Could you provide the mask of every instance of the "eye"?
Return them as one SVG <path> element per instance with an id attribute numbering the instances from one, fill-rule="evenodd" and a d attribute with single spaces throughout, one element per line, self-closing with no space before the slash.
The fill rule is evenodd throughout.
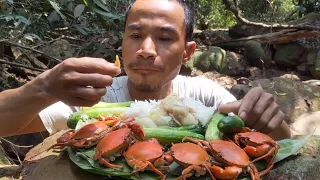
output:
<path id="1" fill-rule="evenodd" d="M 137 39 L 142 37 L 138 34 L 133 34 L 129 36 L 132 37 L 133 39 Z"/>
<path id="2" fill-rule="evenodd" d="M 168 41 L 173 40 L 169 37 L 167 36 L 166 36 L 159 37 L 159 40 L 164 41 Z"/>

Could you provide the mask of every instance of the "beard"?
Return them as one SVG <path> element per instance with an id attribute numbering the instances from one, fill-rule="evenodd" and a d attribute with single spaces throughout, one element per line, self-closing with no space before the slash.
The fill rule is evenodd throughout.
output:
<path id="1" fill-rule="evenodd" d="M 156 92 L 160 90 L 161 89 L 160 85 L 158 86 L 153 86 L 153 87 L 149 84 L 142 83 L 138 84 L 134 83 L 130 80 L 129 79 L 130 84 L 132 84 L 135 89 L 142 92 Z"/>

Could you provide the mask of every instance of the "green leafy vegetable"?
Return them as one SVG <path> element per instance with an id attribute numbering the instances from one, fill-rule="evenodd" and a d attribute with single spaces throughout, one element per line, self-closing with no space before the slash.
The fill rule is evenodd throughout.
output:
<path id="1" fill-rule="evenodd" d="M 300 137 L 301 138 L 286 139 L 278 141 L 278 143 L 280 146 L 280 148 L 274 162 L 278 162 L 294 154 L 300 149 L 307 143 L 311 136 L 312 135 L 307 135 L 302 138 Z"/>
<path id="2" fill-rule="evenodd" d="M 68 151 L 69 157 L 74 163 L 82 169 L 92 173 L 104 176 L 111 177 L 115 176 L 116 177 L 120 177 L 126 179 L 139 180 L 143 179 L 158 180 L 158 175 L 150 171 L 150 172 L 145 171 L 145 172 L 135 175 L 130 172 L 132 172 L 132 168 L 127 165 L 124 158 L 122 156 L 112 163 L 119 165 L 123 165 L 123 169 L 118 169 L 108 168 L 103 165 L 100 165 L 97 161 L 93 160 L 94 148 L 88 149 L 81 149 L 80 152 L 75 152 L 72 148 L 68 147 Z"/>

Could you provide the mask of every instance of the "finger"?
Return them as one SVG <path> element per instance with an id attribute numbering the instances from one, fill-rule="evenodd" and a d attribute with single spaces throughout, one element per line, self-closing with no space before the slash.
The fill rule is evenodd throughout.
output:
<path id="1" fill-rule="evenodd" d="M 268 93 L 262 93 L 261 97 L 259 99 L 256 103 L 251 111 L 247 114 L 247 118 L 251 120 L 249 121 L 248 122 L 248 127 L 249 125 L 252 129 L 254 126 L 254 124 L 258 123 L 259 125 L 259 120 L 264 112 L 274 103 L 274 99 L 273 95 L 272 95 Z M 271 120 L 271 119 L 273 116 L 268 119 Z"/>
<path id="2" fill-rule="evenodd" d="M 274 103 L 272 103 L 265 111 L 260 118 L 256 122 L 252 127 L 253 128 L 257 130 L 258 131 L 260 131 L 265 128 L 275 115 L 279 110 L 279 108 L 278 104 Z"/>
<path id="3" fill-rule="evenodd" d="M 225 104 L 220 105 L 218 109 L 220 113 L 228 114 L 228 113 L 232 112 L 236 114 L 238 113 L 241 103 L 241 100 L 237 100 L 239 101 L 232 102 Z"/>
<path id="4" fill-rule="evenodd" d="M 64 62 L 64 67 L 68 69 L 71 69 L 78 72 L 83 73 L 97 73 L 106 75 L 110 75 L 114 76 L 120 74 L 121 72 L 120 68 L 102 58 L 96 58 L 84 57 L 82 58 L 73 58 L 69 60 L 69 59 Z"/>
<path id="5" fill-rule="evenodd" d="M 100 102 L 101 98 L 100 98 L 93 100 L 86 100 L 81 98 L 75 97 L 69 97 L 67 98 L 63 101 L 63 102 L 68 105 L 71 106 L 77 106 L 86 107 L 90 107 Z"/>
<path id="6" fill-rule="evenodd" d="M 258 101 L 263 91 L 261 88 L 253 88 L 248 92 L 242 100 L 242 102 L 238 112 L 238 114 L 245 122 L 248 126 L 252 126 L 256 120 L 257 119 L 254 119 L 248 118 L 248 116 L 251 112 L 253 109 L 255 105 Z"/>
<path id="7" fill-rule="evenodd" d="M 73 89 L 71 93 L 72 93 L 72 97 L 83 98 L 81 99 L 90 100 L 95 100 L 100 98 L 106 94 L 106 88 L 100 88 L 82 87 L 77 87 Z"/>
<path id="8" fill-rule="evenodd" d="M 94 74 L 84 74 L 76 73 L 78 74 L 74 76 L 73 83 L 80 86 L 90 86 L 98 88 L 101 88 L 112 85 L 113 79 L 112 77 L 108 75 Z"/>
<path id="9" fill-rule="evenodd" d="M 282 111 L 278 111 L 268 124 L 266 127 L 261 130 L 261 132 L 262 132 L 267 134 L 271 132 L 275 129 L 280 126 L 284 119 L 285 115 Z"/>

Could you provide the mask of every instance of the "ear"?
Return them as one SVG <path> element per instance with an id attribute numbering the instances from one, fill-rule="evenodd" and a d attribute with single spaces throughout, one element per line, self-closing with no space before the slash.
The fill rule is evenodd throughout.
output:
<path id="1" fill-rule="evenodd" d="M 196 42 L 192 41 L 188 42 L 187 43 L 185 49 L 182 63 L 185 64 L 190 60 L 195 51 L 196 47 Z"/>

